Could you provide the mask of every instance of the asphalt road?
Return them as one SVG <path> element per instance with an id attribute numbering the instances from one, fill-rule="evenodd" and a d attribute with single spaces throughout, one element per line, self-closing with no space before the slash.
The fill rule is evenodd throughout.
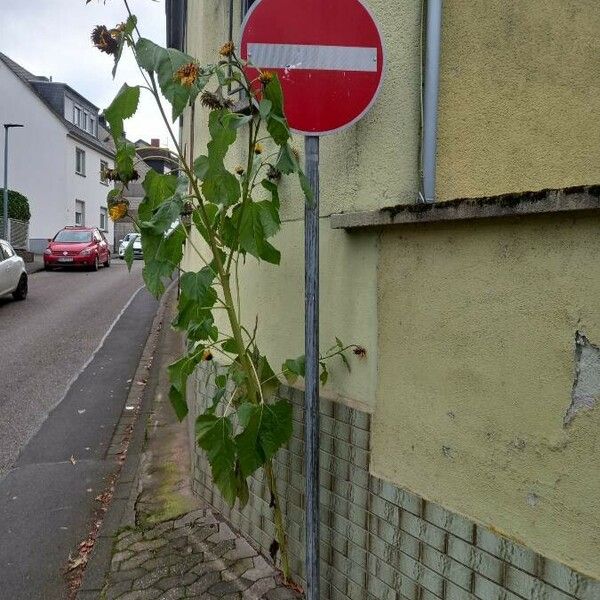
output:
<path id="1" fill-rule="evenodd" d="M 114 462 L 107 460 L 106 453 L 127 397 L 158 303 L 142 288 L 141 264 L 135 263 L 131 275 L 122 263 L 114 260 L 111 268 L 93 272 L 71 271 L 41 272 L 30 276 L 29 297 L 24 303 L 0 298 L 0 600 L 57 600 L 65 598 L 66 589 L 60 572 L 72 550 L 87 535 L 96 495 L 103 490 L 106 475 L 114 469 Z"/>

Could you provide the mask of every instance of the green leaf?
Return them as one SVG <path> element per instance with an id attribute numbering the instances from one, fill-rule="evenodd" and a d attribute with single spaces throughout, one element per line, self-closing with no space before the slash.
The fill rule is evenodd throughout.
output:
<path id="1" fill-rule="evenodd" d="M 271 193 L 272 201 L 274 207 L 278 209 L 280 205 L 280 200 L 278 190 L 278 186 L 274 183 L 268 179 L 262 179 L 261 184 L 265 189 Z"/>
<path id="2" fill-rule="evenodd" d="M 238 355 L 239 351 L 238 346 L 236 342 L 233 338 L 228 338 L 228 339 L 224 341 L 221 345 L 222 348 L 225 352 Z"/>
<path id="3" fill-rule="evenodd" d="M 284 117 L 283 102 L 283 92 L 277 75 L 275 74 L 271 81 L 265 86 L 264 93 L 264 97 L 271 102 L 271 109 L 274 114 L 281 117 Z"/>
<path id="4" fill-rule="evenodd" d="M 260 101 L 259 106 L 259 112 L 262 119 L 266 120 L 269 116 L 273 105 L 271 101 L 265 98 Z"/>
<path id="5" fill-rule="evenodd" d="M 146 195 L 145 199 L 149 201 L 144 208 L 148 208 L 153 209 L 169 198 L 173 197 L 178 187 L 178 177 L 172 174 L 161 174 L 151 169 L 146 175 L 142 184 Z M 152 215 L 145 213 L 139 217 L 144 220 L 149 220 Z"/>
<path id="6" fill-rule="evenodd" d="M 223 120 L 225 124 L 229 127 L 233 129 L 238 129 L 248 123 L 253 119 L 253 115 L 245 115 L 231 112 L 226 114 Z"/>
<path id="7" fill-rule="evenodd" d="M 285 174 L 290 174 L 296 172 L 299 168 L 298 162 L 289 144 L 285 144 L 281 146 L 276 165 L 276 168 L 280 171 Z"/>
<path id="8" fill-rule="evenodd" d="M 214 482 L 227 502 L 233 505 L 237 496 L 238 488 L 236 474 L 236 445 L 232 436 L 233 429 L 229 418 L 224 416 L 220 417 L 206 413 L 199 416 L 196 422 L 196 433 L 198 445 L 206 452 L 211 468 Z"/>
<path id="9" fill-rule="evenodd" d="M 279 387 L 279 381 L 268 361 L 266 357 L 261 355 L 256 366 L 258 378 L 261 383 L 262 394 L 264 399 L 267 400 L 276 393 Z"/>
<path id="10" fill-rule="evenodd" d="M 267 121 L 267 130 L 277 145 L 281 146 L 287 142 L 290 137 L 290 132 L 286 120 L 282 117 L 272 114 L 271 114 Z"/>
<path id="11" fill-rule="evenodd" d="M 293 383 L 300 377 L 305 377 L 305 356 L 303 355 L 295 359 L 288 359 L 283 363 L 282 367 L 282 371 L 285 377 L 289 383 Z"/>
<path id="12" fill-rule="evenodd" d="M 128 118 L 134 115 L 139 104 L 140 90 L 139 86 L 135 86 L 131 87 L 126 84 L 124 84 L 110 105 L 104 112 L 105 117 L 110 126 L 111 132 L 115 142 L 123 137 L 124 134 L 123 121 Z"/>
<path id="13" fill-rule="evenodd" d="M 136 54 L 139 65 L 148 71 L 157 73 L 159 85 L 164 96 L 172 106 L 172 116 L 173 120 L 177 119 L 182 113 L 186 106 L 195 100 L 200 91 L 205 87 L 210 77 L 210 73 L 202 73 L 191 86 L 183 86 L 175 77 L 176 72 L 180 67 L 196 62 L 192 57 L 173 48 L 164 48 L 145 38 L 140 38 L 136 44 Z"/>
<path id="14" fill-rule="evenodd" d="M 130 271 L 133 263 L 134 257 L 134 239 L 131 239 L 127 245 L 124 252 L 124 259 L 127 265 L 129 271 Z"/>
<path id="15" fill-rule="evenodd" d="M 325 386 L 327 382 L 328 378 L 328 371 L 327 366 L 325 362 L 320 362 L 321 370 L 320 379 L 321 385 Z"/>
<path id="16" fill-rule="evenodd" d="M 246 408 L 243 427 L 245 428 L 240 434 L 236 436 L 235 440 L 240 468 L 242 475 L 246 477 L 250 475 L 264 464 L 265 460 L 265 454 L 259 442 L 259 432 L 261 425 L 261 410 L 259 406 L 250 404 L 246 404 L 242 407 Z"/>
<path id="17" fill-rule="evenodd" d="M 278 450 L 288 442 L 293 432 L 292 411 L 292 405 L 286 400 L 281 400 L 273 404 L 266 404 L 262 405 L 262 416 L 259 434 L 259 439 L 261 447 L 265 455 L 265 459 L 268 460 L 274 456 Z"/>
<path id="18" fill-rule="evenodd" d="M 247 201 L 241 205 L 236 206 L 232 214 L 232 222 L 238 232 L 240 248 L 258 258 L 274 264 L 279 264 L 281 254 L 266 239 L 276 234 L 280 226 L 279 216 L 277 207 L 270 201 L 257 202 Z"/>
<path id="19" fill-rule="evenodd" d="M 247 504 L 249 500 L 249 489 L 246 478 L 244 477 L 239 468 L 237 468 L 236 471 L 237 493 L 240 508 L 243 509 Z"/>
<path id="20" fill-rule="evenodd" d="M 210 163 L 208 157 L 209 156 L 201 155 L 194 161 L 193 167 L 195 175 L 201 180 L 204 180 L 208 173 L 210 168 Z"/>
<path id="21" fill-rule="evenodd" d="M 187 380 L 201 359 L 201 353 L 197 352 L 192 354 L 186 355 L 168 366 L 168 372 L 171 385 L 169 393 L 169 397 L 176 414 L 180 422 L 188 413 L 188 409 L 186 397 Z"/>
<path id="22" fill-rule="evenodd" d="M 124 138 L 115 139 L 116 150 L 115 159 L 115 167 L 123 180 L 129 181 L 133 175 L 134 167 L 134 162 L 136 154 L 136 150 L 135 145 Z"/>
<path id="23" fill-rule="evenodd" d="M 196 160 L 195 170 L 198 176 L 202 175 L 202 191 L 206 199 L 212 203 L 228 206 L 234 204 L 240 198 L 241 192 L 239 180 L 235 175 L 227 170 L 224 165 L 224 159 L 229 148 L 236 141 L 236 130 L 228 125 L 227 121 L 232 113 L 225 109 L 211 111 L 209 118 L 209 131 L 211 138 L 207 145 L 208 155 L 206 159 L 202 157 Z"/>
<path id="24" fill-rule="evenodd" d="M 211 313 L 208 311 L 199 311 L 191 318 L 187 319 L 186 325 L 182 326 L 182 323 L 176 319 L 173 325 L 177 328 L 187 329 L 187 339 L 193 341 L 216 341 L 218 338 L 218 329 L 214 324 L 214 320 Z M 194 306 L 194 303 L 189 303 L 189 307 Z"/>
<path id="25" fill-rule="evenodd" d="M 314 194 L 310 184 L 304 172 L 300 169 L 298 169 L 298 175 L 300 183 L 301 188 L 307 201 L 312 204 L 314 198 Z"/>
<path id="26" fill-rule="evenodd" d="M 225 375 L 218 375 L 215 379 L 215 385 L 218 387 L 223 389 L 226 388 L 227 382 L 227 376 Z"/>

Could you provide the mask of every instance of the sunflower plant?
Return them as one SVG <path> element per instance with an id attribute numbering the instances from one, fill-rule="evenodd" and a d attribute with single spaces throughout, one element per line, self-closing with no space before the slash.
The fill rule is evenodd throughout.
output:
<path id="1" fill-rule="evenodd" d="M 178 159 L 177 169 L 163 174 L 150 170 L 142 183 L 145 194 L 134 223 L 141 234 L 144 261 L 143 276 L 147 288 L 158 297 L 165 291 L 165 284 L 178 276 L 180 287 L 176 316 L 172 325 L 186 336 L 188 351 L 168 368 L 171 383 L 169 397 L 179 420 L 187 416 L 186 382 L 198 365 L 207 362 L 214 371 L 215 392 L 209 407 L 196 420 L 197 444 L 206 452 L 214 481 L 227 503 L 245 505 L 249 497 L 248 478 L 262 468 L 270 491 L 276 535 L 271 549 L 279 550 L 284 578 L 290 578 L 285 528 L 272 460 L 293 434 L 292 406 L 276 396 L 281 381 L 292 383 L 305 375 L 304 356 L 286 360 L 276 372 L 257 345 L 258 318 L 249 325 L 241 321 L 242 292 L 238 275 L 249 257 L 275 265 L 280 263 L 280 251 L 270 242 L 280 229 L 280 202 L 278 183 L 282 176 L 297 176 L 307 202 L 312 201 L 311 189 L 301 168 L 284 113 L 282 89 L 276 75 L 260 71 L 257 80 L 249 80 L 245 62 L 239 58 L 231 41 L 223 45 L 214 63 L 204 65 L 179 50 L 159 46 L 141 35 L 126 0 L 127 21 L 112 28 L 97 26 L 91 36 L 96 48 L 114 57 L 113 76 L 124 51 L 132 52 L 145 84 L 123 86 L 104 113 L 116 147 L 115 167 L 109 173 L 115 184 L 108 197 L 109 214 L 115 221 L 129 214 L 124 194 L 129 182 L 137 178 L 135 146 L 124 136 L 124 121 L 136 113 L 141 93 L 151 95 L 167 128 Z M 205 153 L 195 157 L 193 147 L 186 154 L 173 131 L 172 123 L 190 108 L 190 142 L 194 131 L 194 105 L 199 102 L 208 109 L 208 142 Z M 348 354 L 364 355 L 364 348 L 337 341 L 321 358 L 321 383 L 327 383 L 329 360 L 340 358 L 349 369 Z M 230 171 L 226 157 L 237 140 L 245 144 L 245 163 Z M 181 263 L 185 247 L 196 255 L 202 266 L 198 271 L 183 271 Z M 214 317 L 217 310 L 226 314 L 228 326 L 221 329 Z M 130 268 L 134 257 L 131 243 L 124 255 Z M 235 87 L 242 100 L 234 105 L 229 91 Z M 168 114 L 163 99 L 171 106 Z"/>

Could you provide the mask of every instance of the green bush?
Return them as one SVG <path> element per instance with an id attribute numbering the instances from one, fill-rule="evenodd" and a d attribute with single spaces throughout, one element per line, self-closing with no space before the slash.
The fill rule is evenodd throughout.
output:
<path id="1" fill-rule="evenodd" d="M 22 221 L 29 222 L 31 216 L 28 198 L 14 190 L 8 190 L 8 214 L 10 218 Z M 0 217 L 3 217 L 3 189 L 0 187 Z"/>

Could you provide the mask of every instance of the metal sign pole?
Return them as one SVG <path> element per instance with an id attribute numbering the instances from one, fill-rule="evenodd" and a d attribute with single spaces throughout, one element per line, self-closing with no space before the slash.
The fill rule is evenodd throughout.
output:
<path id="1" fill-rule="evenodd" d="M 306 509 L 306 600 L 320 600 L 319 587 L 320 582 L 319 535 L 319 345 L 319 136 L 306 136 L 305 141 L 305 170 L 313 195 L 312 203 L 306 201 L 305 210 L 305 439 Z"/>

